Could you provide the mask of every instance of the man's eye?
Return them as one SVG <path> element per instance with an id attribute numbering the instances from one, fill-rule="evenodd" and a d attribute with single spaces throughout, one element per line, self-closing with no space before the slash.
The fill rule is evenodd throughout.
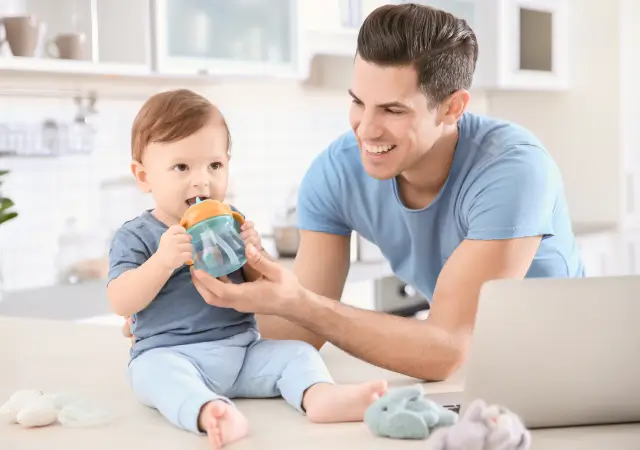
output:
<path id="1" fill-rule="evenodd" d="M 178 164 L 174 166 L 174 171 L 178 171 L 180 172 L 185 171 L 187 170 L 187 166 L 184 164 Z"/>

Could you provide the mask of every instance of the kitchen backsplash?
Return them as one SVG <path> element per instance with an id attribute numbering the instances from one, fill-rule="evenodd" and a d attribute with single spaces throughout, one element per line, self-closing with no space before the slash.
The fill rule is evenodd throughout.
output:
<path id="1" fill-rule="evenodd" d="M 96 116 L 89 118 L 97 130 L 95 151 L 90 155 L 21 158 L 9 157 L 0 159 L 0 167 L 13 171 L 2 188 L 4 193 L 14 200 L 20 218 L 0 226 L 0 261 L 5 290 L 42 286 L 56 282 L 56 264 L 59 240 L 71 220 L 75 221 L 75 229 L 93 244 L 85 246 L 88 259 L 105 255 L 110 231 L 151 204 L 148 197 L 138 193 L 129 172 L 131 122 L 145 98 L 138 96 L 127 99 L 102 98 L 98 96 Z M 348 111 L 350 100 L 345 90 L 304 88 L 295 84 L 270 84 L 224 85 L 205 89 L 193 88 L 209 98 L 221 109 L 228 121 L 232 136 L 231 188 L 234 203 L 265 232 L 269 232 L 274 218 L 285 206 L 285 200 L 299 182 L 311 160 L 340 134 L 348 130 Z M 77 111 L 72 99 L 25 97 L 2 97 L 0 124 L 35 123 L 48 119 L 71 120 Z M 472 110 L 485 110 L 485 97 L 475 94 Z"/>

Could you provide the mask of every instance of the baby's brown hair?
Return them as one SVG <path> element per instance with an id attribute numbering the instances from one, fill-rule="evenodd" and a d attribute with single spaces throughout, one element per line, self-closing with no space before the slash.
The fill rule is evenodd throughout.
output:
<path id="1" fill-rule="evenodd" d="M 132 159 L 140 163 L 145 149 L 151 142 L 168 143 L 183 139 L 197 132 L 213 119 L 222 123 L 227 133 L 227 152 L 230 153 L 231 143 L 231 137 L 228 126 L 221 112 L 208 100 L 195 92 L 185 89 L 179 89 L 155 94 L 144 103 L 133 122 L 131 137 L 131 145 Z"/>

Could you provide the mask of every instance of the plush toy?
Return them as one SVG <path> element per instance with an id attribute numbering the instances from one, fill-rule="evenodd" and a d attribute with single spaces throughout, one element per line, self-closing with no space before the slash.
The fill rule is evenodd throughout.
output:
<path id="1" fill-rule="evenodd" d="M 83 400 L 79 397 L 64 393 L 46 394 L 41 391 L 33 390 L 21 390 L 14 393 L 5 404 L 0 407 L 0 423 L 19 424 L 27 428 L 40 427 L 51 425 L 57 422 L 64 426 L 92 426 L 106 423 L 111 420 L 111 415 L 104 409 Z"/>
<path id="2" fill-rule="evenodd" d="M 449 427 L 436 430 L 427 441 L 425 450 L 528 450 L 531 444 L 531 435 L 517 416 L 505 408 L 494 405 L 487 405 L 483 400 L 475 400 L 457 423 Z"/>
<path id="3" fill-rule="evenodd" d="M 449 410 L 426 398 L 421 385 L 417 384 L 407 387 L 390 389 L 367 409 L 364 417 L 364 421 L 371 431 L 378 436 L 399 439 L 426 439 L 435 428 L 452 425 L 457 422 L 458 416 L 455 412 Z"/>

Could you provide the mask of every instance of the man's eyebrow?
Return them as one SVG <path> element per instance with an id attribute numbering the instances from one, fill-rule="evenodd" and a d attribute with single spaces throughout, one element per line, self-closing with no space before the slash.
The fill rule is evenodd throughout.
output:
<path id="1" fill-rule="evenodd" d="M 377 107 L 382 108 L 396 108 L 411 109 L 406 105 L 402 103 L 397 101 L 392 101 L 394 102 L 390 102 L 376 105 Z M 351 97 L 355 100 L 362 103 L 362 101 L 355 95 L 351 89 L 349 89 L 348 92 Z"/>

